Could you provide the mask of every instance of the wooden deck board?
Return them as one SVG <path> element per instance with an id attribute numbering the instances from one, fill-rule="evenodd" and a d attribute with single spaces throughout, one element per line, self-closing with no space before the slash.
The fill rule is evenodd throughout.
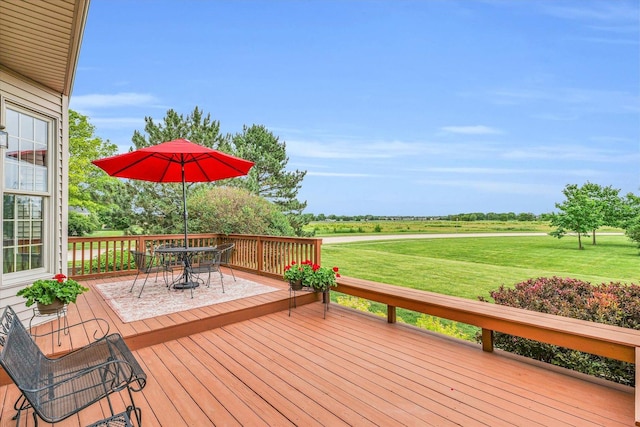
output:
<path id="1" fill-rule="evenodd" d="M 404 358 L 402 350 L 384 347 L 384 343 L 377 343 L 369 337 L 361 343 L 341 339 L 334 334 L 332 343 L 327 343 L 317 337 L 321 330 L 308 335 L 308 348 L 322 348 L 326 353 L 321 356 L 329 360 L 338 360 L 341 370 L 340 375 L 348 376 L 348 372 L 359 372 L 360 376 L 371 377 L 370 373 L 375 372 L 377 377 L 369 381 L 378 382 L 386 389 L 378 393 L 390 397 L 388 404 L 401 405 L 410 404 L 413 411 L 425 411 L 420 414 L 432 413 L 435 406 L 454 409 L 458 407 L 461 393 L 464 394 L 457 382 L 437 380 L 442 374 L 439 369 L 430 369 L 428 360 L 422 361 L 410 357 Z M 493 425 L 499 425 L 499 420 L 493 413 L 483 414 L 481 401 L 473 415 L 473 419 L 485 421 Z M 470 422 L 468 414 L 458 414 L 454 411 L 455 416 L 447 415 L 450 420 L 465 424 Z M 472 393 L 464 398 L 466 404 L 471 405 L 476 398 Z M 436 379 L 427 385 L 418 380 L 426 377 Z M 370 384 L 355 384 L 355 386 L 370 388 Z M 294 328 L 289 333 L 296 334 Z M 498 400 L 494 405 L 501 405 Z M 433 417 L 440 416 L 435 412 Z M 300 335 L 301 340 L 306 338 Z M 343 351 L 348 354 L 344 357 Z"/>
<path id="2" fill-rule="evenodd" d="M 299 305 L 289 317 L 286 309 L 264 315 L 264 304 L 280 303 L 289 296 L 282 281 L 236 273 L 243 277 L 280 287 L 283 291 L 124 324 L 95 291 L 84 294 L 69 311 L 68 317 L 71 324 L 95 316 L 108 319 L 112 330 L 130 339 L 156 333 L 168 335 L 168 341 L 138 348 L 133 351 L 148 375 L 147 388 L 133 396 L 143 411 L 143 426 L 270 425 L 330 426 L 351 425 L 372 425 L 557 426 L 631 426 L 634 419 L 634 397 L 630 389 L 601 381 L 585 381 L 583 376 L 572 374 L 501 352 L 485 353 L 478 346 L 400 324 L 388 324 L 385 319 L 357 313 L 333 304 L 324 320 L 322 303 Z M 56 425 L 73 427 L 86 425 L 108 415 L 107 403 L 100 403 Z M 17 389 L 11 385 L 0 387 L 0 427 L 12 425 L 13 405 L 18 396 Z M 189 327 L 209 321 L 211 316 L 241 321 L 190 335 Z M 71 337 L 74 346 L 88 340 L 87 332 L 75 333 Z M 115 400 L 116 411 L 124 409 L 128 396 L 122 392 Z M 70 342 L 62 345 L 45 344 L 55 352 L 70 348 Z M 21 425 L 33 426 L 32 416 L 25 414 Z M 260 314 L 243 320 L 253 310 Z"/>

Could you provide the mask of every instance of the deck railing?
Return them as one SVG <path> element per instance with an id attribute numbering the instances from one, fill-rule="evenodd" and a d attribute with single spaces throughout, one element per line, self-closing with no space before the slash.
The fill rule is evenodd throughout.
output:
<path id="1" fill-rule="evenodd" d="M 387 305 L 387 322 L 396 323 L 396 308 L 402 308 L 479 327 L 482 331 L 482 349 L 491 353 L 494 349 L 494 332 L 501 332 L 546 343 L 552 344 L 635 364 L 635 425 L 640 426 L 640 348 L 640 330 L 631 329 L 548 314 L 467 299 L 347 277 L 340 277 L 336 291 Z"/>
<path id="2" fill-rule="evenodd" d="M 535 312 L 379 283 L 355 278 L 343 277 L 338 280 L 338 292 L 382 303 L 387 305 L 387 321 L 393 324 L 396 320 L 396 308 L 403 308 L 480 327 L 482 331 L 482 350 L 489 352 L 493 351 L 493 334 L 497 331 L 604 356 L 632 363 L 636 365 L 635 412 L 635 425 L 640 427 L 640 369 L 640 331 Z M 237 245 L 231 261 L 233 267 L 265 276 L 280 277 L 289 261 L 309 259 L 320 264 L 321 239 L 315 239 L 236 235 L 201 234 L 189 236 L 189 246 L 206 246 L 232 242 Z M 168 243 L 184 245 L 184 238 L 178 235 L 157 235 L 149 236 L 94 238 L 70 238 L 70 277 L 87 278 L 124 273 L 129 275 L 133 268 L 126 263 L 132 261 L 128 251 L 134 249 L 152 252 L 157 245 Z"/>
<path id="3" fill-rule="evenodd" d="M 212 246 L 233 242 L 235 246 L 230 260 L 231 266 L 235 269 L 247 271 L 256 274 L 273 277 L 282 277 L 286 265 L 292 260 L 310 260 L 319 264 L 321 260 L 321 249 L 322 239 L 267 236 L 254 235 L 192 234 L 188 236 L 189 247 Z M 107 276 L 130 274 L 136 271 L 134 259 L 130 251 L 135 250 L 153 253 L 156 246 L 164 244 L 184 245 L 184 235 L 143 235 L 139 236 L 103 237 L 69 237 L 68 276 L 78 279 L 82 278 L 86 279 Z"/>

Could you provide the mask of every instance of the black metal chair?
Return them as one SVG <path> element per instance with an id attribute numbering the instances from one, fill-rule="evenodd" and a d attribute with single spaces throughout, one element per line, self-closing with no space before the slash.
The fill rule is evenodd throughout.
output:
<path id="1" fill-rule="evenodd" d="M 141 425 L 141 410 L 135 406 L 132 392 L 142 391 L 146 384 L 146 375 L 121 336 L 117 334 L 94 336 L 95 341 L 83 347 L 57 358 L 49 358 L 44 355 L 11 307 L 7 305 L 0 320 L 0 364 L 22 393 L 14 405 L 17 413 L 14 418 L 19 427 L 21 413 L 29 409 L 33 410 L 34 423 L 37 427 L 39 418 L 48 423 L 57 423 L 77 413 L 83 409 L 106 398 L 112 415 L 114 411 L 110 395 L 127 389 L 131 404 L 127 409 L 127 414 L 135 414 L 138 425 Z"/>
<path id="2" fill-rule="evenodd" d="M 168 248 L 172 248 L 179 247 L 175 244 L 164 244 L 156 246 L 153 254 L 157 254 L 157 264 L 163 268 L 158 270 L 163 272 L 163 276 L 166 284 L 168 288 L 173 280 L 173 275 L 174 269 L 184 269 L 184 261 L 179 255 L 175 254 L 164 253 L 158 252 L 158 249 Z M 156 271 L 156 281 L 159 273 Z M 172 280 L 169 280 L 169 274 L 171 274 Z"/>
<path id="3" fill-rule="evenodd" d="M 144 252 L 132 250 L 130 252 L 134 259 L 137 270 L 136 276 L 129 291 L 132 292 L 140 275 L 144 273 L 145 278 L 138 296 L 140 298 L 149 277 L 150 273 L 156 272 L 156 279 L 159 272 L 163 272 L 163 275 L 166 274 L 165 266 L 159 263 L 154 255 Z M 165 283 L 167 280 L 165 277 Z"/>
<path id="4" fill-rule="evenodd" d="M 221 253 L 221 260 L 220 265 L 227 267 L 231 271 L 234 281 L 236 280 L 230 261 L 235 247 L 235 243 L 227 243 L 216 246 Z"/>
<path id="5" fill-rule="evenodd" d="M 223 275 L 220 268 L 222 251 L 215 249 L 217 250 L 203 252 L 199 253 L 196 258 L 195 258 L 191 268 L 191 272 L 198 275 L 198 277 L 206 273 L 207 275 L 206 284 L 209 288 L 211 279 L 211 273 L 219 273 L 223 294 L 224 290 Z M 204 283 L 204 279 L 200 280 Z"/>

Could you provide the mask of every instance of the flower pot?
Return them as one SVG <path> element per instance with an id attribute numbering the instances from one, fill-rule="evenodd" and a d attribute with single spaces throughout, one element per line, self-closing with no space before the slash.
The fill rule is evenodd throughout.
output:
<path id="1" fill-rule="evenodd" d="M 38 310 L 40 314 L 54 314 L 64 307 L 64 303 L 60 300 L 59 299 L 55 299 L 51 304 L 43 304 L 38 302 L 37 305 Z"/>
<path id="2" fill-rule="evenodd" d="M 295 281 L 290 281 L 290 286 L 292 290 L 301 290 L 303 287 L 302 280 L 297 280 Z"/>

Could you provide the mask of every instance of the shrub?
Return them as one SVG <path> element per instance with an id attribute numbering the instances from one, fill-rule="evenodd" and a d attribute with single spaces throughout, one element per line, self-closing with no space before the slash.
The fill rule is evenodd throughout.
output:
<path id="1" fill-rule="evenodd" d="M 88 261 L 84 265 L 84 274 L 88 274 L 111 271 L 120 271 L 131 270 L 135 272 L 137 268 L 135 264 L 135 260 L 133 256 L 131 256 L 129 252 L 123 252 L 110 250 L 101 254 L 100 257 L 93 260 L 90 267 Z"/>
<path id="2" fill-rule="evenodd" d="M 92 214 L 84 214 L 74 211 L 69 211 L 68 216 L 68 234 L 71 236 L 83 236 L 91 233 L 99 229 L 100 227 L 99 221 L 96 215 Z"/>
<path id="3" fill-rule="evenodd" d="M 553 277 L 532 279 L 516 284 L 514 288 L 508 288 L 503 285 L 489 293 L 497 304 L 526 309 L 546 313 L 640 330 L 640 286 L 635 284 L 612 283 L 595 285 L 575 279 Z M 634 385 L 634 364 L 619 361 L 501 333 L 495 333 L 495 346 L 504 350 L 627 385 Z M 488 301 L 483 297 L 478 298 L 482 301 Z"/>
<path id="4" fill-rule="evenodd" d="M 420 314 L 414 325 L 422 329 L 428 330 L 460 339 L 467 340 L 470 339 L 465 332 L 458 328 L 456 322 L 448 322 L 436 317 L 424 314 Z M 343 306 L 365 312 L 368 312 L 380 317 L 386 317 L 388 313 L 376 309 L 372 306 L 371 301 L 357 297 L 345 295 L 341 295 L 337 297 L 337 303 Z M 399 323 L 413 323 L 406 321 L 399 315 L 396 320 Z"/>
<path id="5" fill-rule="evenodd" d="M 260 235 L 291 236 L 295 235 L 294 231 L 286 217 L 276 205 L 262 198 L 243 189 L 230 187 L 201 187 L 192 193 L 188 199 L 189 227 L 189 233 L 253 234 Z"/>
<path id="6" fill-rule="evenodd" d="M 457 326 L 456 322 L 446 322 L 437 317 L 424 314 L 421 314 L 416 321 L 416 326 L 421 328 L 456 338 L 464 340 L 468 339 L 467 335 L 461 330 Z"/>

